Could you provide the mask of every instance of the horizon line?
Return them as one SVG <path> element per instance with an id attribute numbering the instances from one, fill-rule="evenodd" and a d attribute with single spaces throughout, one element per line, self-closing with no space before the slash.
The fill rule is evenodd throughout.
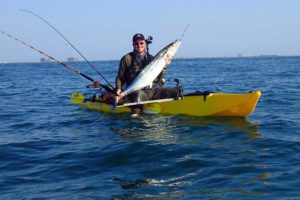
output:
<path id="1" fill-rule="evenodd" d="M 259 58 L 257 57 L 264 58 L 283 57 L 300 57 L 300 55 L 279 55 L 273 54 L 275 55 L 271 55 L 263 54 L 265 55 L 261 55 L 243 56 L 219 56 L 213 57 L 215 56 L 209 57 L 184 57 L 182 56 L 178 57 L 174 57 L 173 60 L 183 60 L 200 59 L 212 59 L 231 58 Z M 7 64 L 26 63 L 55 63 L 55 61 L 51 60 L 43 62 L 39 61 L 18 61 L 14 62 L 0 61 L 0 64 Z M 96 62 L 103 61 L 101 62 L 110 61 L 118 61 L 121 59 L 100 59 L 98 60 L 88 60 L 91 62 Z M 62 62 L 69 63 L 86 62 L 85 60 L 70 61 L 64 60 L 66 61 L 60 61 Z"/>

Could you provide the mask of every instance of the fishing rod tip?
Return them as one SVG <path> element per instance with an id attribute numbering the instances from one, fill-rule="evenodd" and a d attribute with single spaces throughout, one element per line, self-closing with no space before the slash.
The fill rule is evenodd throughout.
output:
<path id="1" fill-rule="evenodd" d="M 18 11 L 30 13 L 33 13 L 31 11 L 24 9 L 18 9 Z"/>

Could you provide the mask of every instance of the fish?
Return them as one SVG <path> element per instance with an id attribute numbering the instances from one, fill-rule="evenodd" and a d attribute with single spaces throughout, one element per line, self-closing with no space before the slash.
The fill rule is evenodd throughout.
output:
<path id="1" fill-rule="evenodd" d="M 167 64 L 167 60 L 168 60 L 172 59 L 175 54 L 180 46 L 181 44 L 181 39 L 176 39 L 176 40 L 165 47 L 156 54 L 153 59 L 137 76 L 133 81 L 122 93 L 123 96 L 125 96 L 141 89 L 148 86 L 152 87 L 153 82 L 158 76 Z"/>

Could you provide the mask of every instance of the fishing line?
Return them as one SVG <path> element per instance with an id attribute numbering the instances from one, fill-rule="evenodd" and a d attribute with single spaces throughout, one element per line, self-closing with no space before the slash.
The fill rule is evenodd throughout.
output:
<path id="1" fill-rule="evenodd" d="M 25 12 L 31 14 L 35 16 L 44 22 L 48 25 L 57 33 L 74 49 L 88 64 L 93 69 L 97 72 L 98 76 L 99 74 L 103 80 L 113 89 L 115 88 L 110 84 L 110 83 L 96 68 L 96 67 L 91 64 L 87 59 L 73 44 L 60 32 L 49 22 L 45 19 L 37 14 L 31 11 L 23 9 L 19 9 L 19 11 Z"/>
<path id="2" fill-rule="evenodd" d="M 187 25 L 184 30 L 180 38 L 181 41 L 187 31 L 190 25 L 191 24 L 187 24 Z"/>

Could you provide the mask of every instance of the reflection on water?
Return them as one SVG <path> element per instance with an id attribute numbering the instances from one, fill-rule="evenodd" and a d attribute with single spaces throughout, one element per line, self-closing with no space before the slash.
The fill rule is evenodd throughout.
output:
<path id="1" fill-rule="evenodd" d="M 265 169 L 269 166 L 258 158 L 261 153 L 253 149 L 253 145 L 260 139 L 259 125 L 244 118 L 204 117 L 182 116 L 144 115 L 137 118 L 128 118 L 116 128 L 111 130 L 115 133 L 120 134 L 120 140 L 138 145 L 132 145 L 128 151 L 139 152 L 143 152 L 143 157 L 135 167 L 140 168 L 145 165 L 143 175 L 138 177 L 126 174 L 116 178 L 113 181 L 126 191 L 126 197 L 140 199 L 149 197 L 154 198 L 183 198 L 185 195 L 185 187 L 195 184 L 200 187 L 189 190 L 189 195 L 202 196 L 205 198 L 221 198 L 227 194 L 254 197 L 260 197 L 265 194 L 255 190 L 247 185 L 268 185 L 271 174 Z M 162 193 L 151 193 L 153 187 L 159 187 L 164 188 Z M 233 183 L 232 187 L 223 187 L 228 183 Z M 121 194 L 118 198 L 125 197 Z M 131 148 L 134 146 L 139 149 Z M 169 160 L 170 156 L 174 159 Z"/>
<path id="2" fill-rule="evenodd" d="M 235 117 L 205 117 L 183 116 L 174 116 L 152 115 L 143 115 L 136 118 L 129 118 L 117 128 L 113 129 L 113 132 L 122 135 L 122 139 L 145 141 L 155 141 L 166 144 L 175 143 L 179 143 L 194 144 L 211 137 L 214 137 L 219 134 L 244 134 L 248 137 L 239 142 L 249 142 L 255 140 L 260 136 L 259 131 L 259 125 L 249 121 L 245 118 Z"/>

